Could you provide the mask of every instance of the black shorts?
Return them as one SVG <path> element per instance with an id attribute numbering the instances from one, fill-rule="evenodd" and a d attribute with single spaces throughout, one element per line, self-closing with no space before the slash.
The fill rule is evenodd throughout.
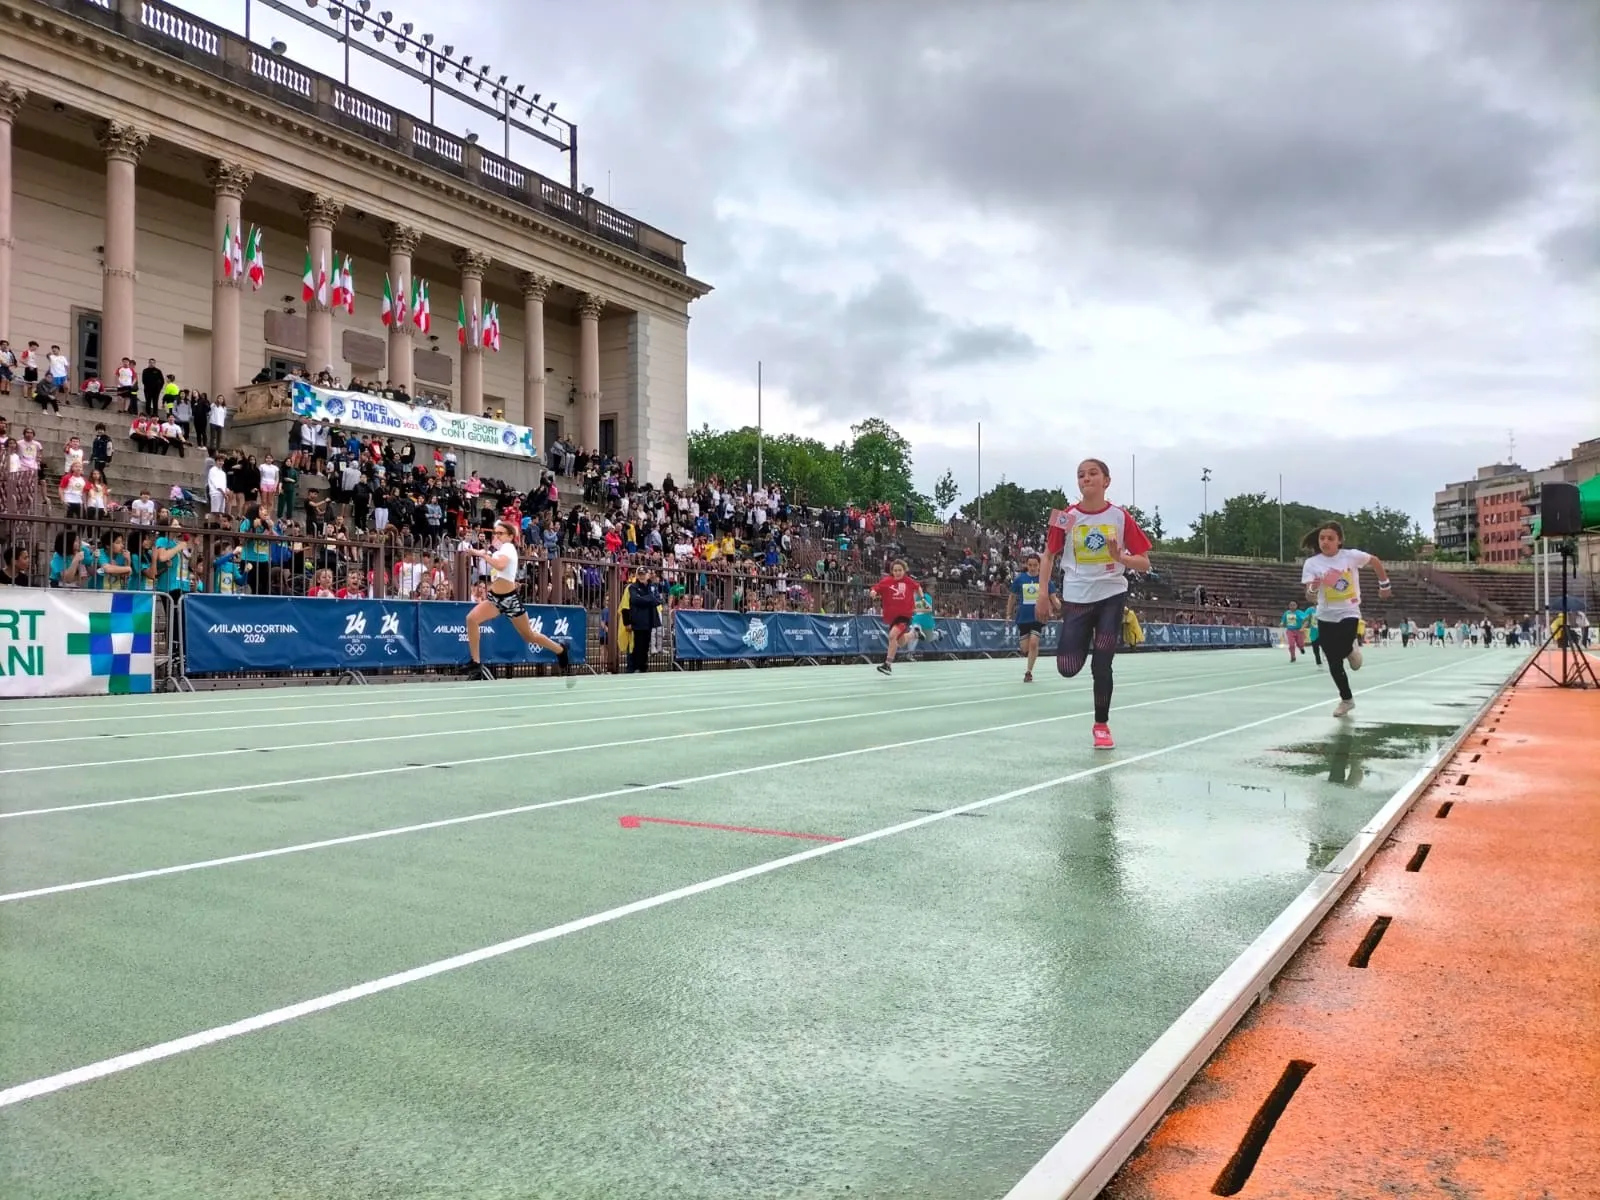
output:
<path id="1" fill-rule="evenodd" d="M 1035 621 L 1029 622 L 1017 622 L 1017 631 L 1019 640 L 1031 636 L 1038 636 L 1042 630 L 1042 623 Z"/>
<path id="2" fill-rule="evenodd" d="M 513 619 L 525 615 L 525 609 L 519 591 L 514 590 L 508 593 L 502 594 L 491 591 L 488 598 L 502 616 Z"/>

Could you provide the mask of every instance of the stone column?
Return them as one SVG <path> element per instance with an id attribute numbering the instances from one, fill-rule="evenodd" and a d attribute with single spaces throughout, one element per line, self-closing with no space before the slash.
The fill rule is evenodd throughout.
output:
<path id="1" fill-rule="evenodd" d="M 331 296 L 332 278 L 336 266 L 332 259 L 332 232 L 342 212 L 343 204 L 332 197 L 312 193 L 302 198 L 300 207 L 308 222 L 308 240 L 314 280 L 326 268 L 329 282 L 326 290 Z M 330 307 L 314 298 L 307 306 L 306 368 L 312 379 L 321 371 L 333 368 L 333 319 Z"/>
<path id="2" fill-rule="evenodd" d="M 212 242 L 214 271 L 211 342 L 211 394 L 233 402 L 233 392 L 238 386 L 241 361 L 240 350 L 241 299 L 243 287 L 243 271 L 230 277 L 224 273 L 222 251 L 225 232 L 231 230 L 243 248 L 245 234 L 241 227 L 241 200 L 254 175 L 244 167 L 217 160 L 208 167 L 207 176 L 214 189 L 214 233 Z"/>
<path id="3" fill-rule="evenodd" d="M 137 357 L 134 329 L 136 267 L 135 230 L 136 164 L 148 142 L 148 135 L 127 124 L 111 121 L 99 128 L 99 142 L 107 157 L 107 185 L 103 271 L 101 363 L 114 364 L 124 357 Z"/>
<path id="4" fill-rule="evenodd" d="M 600 365 L 598 323 L 605 302 L 602 297 L 586 293 L 579 304 L 580 330 L 578 386 L 579 396 L 579 442 L 582 449 L 593 452 L 599 449 L 600 389 Z"/>
<path id="5" fill-rule="evenodd" d="M 389 252 L 389 277 L 391 285 L 396 291 L 397 304 L 403 299 L 407 309 L 405 321 L 391 324 L 388 335 L 387 379 L 391 385 L 401 387 L 410 395 L 414 384 L 414 314 L 410 310 L 412 295 L 412 257 L 421 240 L 421 234 L 414 228 L 398 224 L 390 224 L 384 229 Z"/>
<path id="6" fill-rule="evenodd" d="M 468 324 L 467 344 L 463 347 L 460 374 L 460 412 L 470 415 L 482 415 L 483 409 L 482 286 L 482 281 L 491 261 L 489 255 L 477 250 L 457 249 L 452 259 L 461 272 L 461 288 Z"/>
<path id="7" fill-rule="evenodd" d="M 11 262 L 14 245 L 12 233 L 12 138 L 14 122 L 27 95 L 26 91 L 6 81 L 0 81 L 0 338 L 10 339 Z"/>
<path id="8" fill-rule="evenodd" d="M 550 277 L 532 273 L 523 273 L 520 277 L 523 296 L 525 329 L 524 346 L 523 410 L 521 423 L 532 429 L 541 457 L 548 451 L 544 443 L 545 390 L 546 382 L 545 357 L 544 302 L 553 281 Z"/>

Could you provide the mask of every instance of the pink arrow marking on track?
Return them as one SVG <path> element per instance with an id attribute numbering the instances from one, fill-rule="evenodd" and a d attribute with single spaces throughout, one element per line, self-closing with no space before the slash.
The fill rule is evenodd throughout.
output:
<path id="1" fill-rule="evenodd" d="M 619 816 L 619 825 L 624 829 L 636 829 L 643 823 L 651 823 L 730 832 L 828 842 L 842 841 L 842 837 L 801 832 L 776 830 L 635 815 Z"/>

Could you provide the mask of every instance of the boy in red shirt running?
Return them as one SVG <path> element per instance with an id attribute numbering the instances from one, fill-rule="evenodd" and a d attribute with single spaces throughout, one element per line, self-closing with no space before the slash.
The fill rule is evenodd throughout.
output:
<path id="1" fill-rule="evenodd" d="M 886 660 L 876 668 L 882 674 L 889 675 L 898 648 L 910 640 L 917 599 L 923 594 L 919 583 L 908 576 L 906 562 L 897 559 L 891 564 L 890 573 L 869 589 L 869 593 L 879 596 L 881 602 L 882 618 L 888 629 L 888 642 Z"/>

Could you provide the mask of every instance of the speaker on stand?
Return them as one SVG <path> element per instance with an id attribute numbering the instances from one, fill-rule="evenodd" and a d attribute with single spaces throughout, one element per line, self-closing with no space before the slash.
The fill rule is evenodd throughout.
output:
<path id="1" fill-rule="evenodd" d="M 1600 688 L 1600 682 L 1585 650 L 1574 643 L 1570 620 L 1568 580 L 1570 559 L 1575 573 L 1577 552 L 1575 538 L 1583 532 L 1580 497 L 1577 485 L 1569 483 L 1548 483 L 1541 486 L 1540 510 L 1541 537 L 1559 539 L 1558 548 L 1561 558 L 1561 583 L 1560 630 L 1554 629 L 1544 643 L 1512 681 L 1513 685 L 1518 684 L 1529 669 L 1537 670 L 1559 688 Z M 1560 657 L 1559 677 L 1545 669 L 1541 662 L 1545 652 L 1558 642 Z"/>

